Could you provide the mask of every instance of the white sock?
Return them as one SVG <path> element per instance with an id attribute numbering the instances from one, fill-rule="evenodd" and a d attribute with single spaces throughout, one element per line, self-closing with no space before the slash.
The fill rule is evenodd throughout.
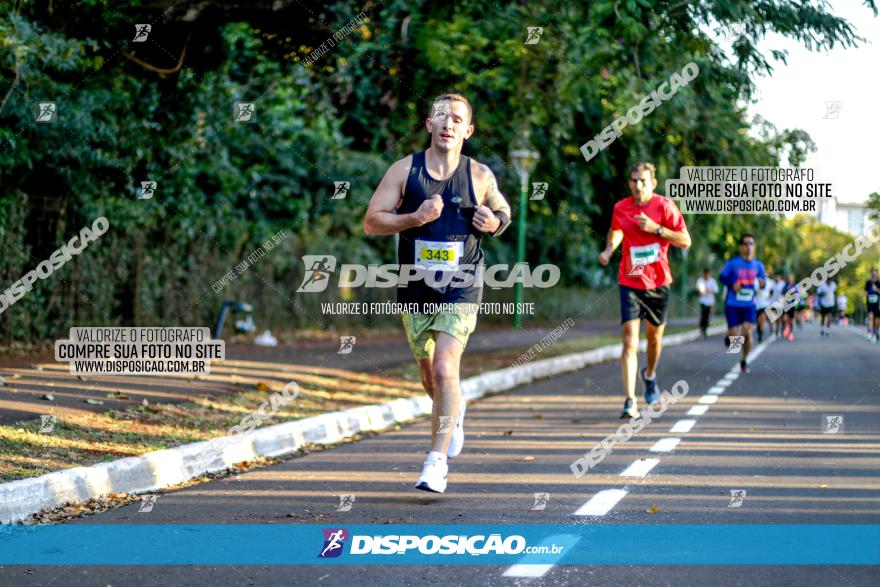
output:
<path id="1" fill-rule="evenodd" d="M 656 372 L 655 375 L 652 377 L 648 377 L 646 371 L 643 378 L 648 381 L 652 381 L 656 379 Z"/>
<path id="2" fill-rule="evenodd" d="M 426 459 L 426 463 L 439 461 L 440 462 L 445 463 L 447 459 L 447 455 L 437 451 L 430 451 Z"/>

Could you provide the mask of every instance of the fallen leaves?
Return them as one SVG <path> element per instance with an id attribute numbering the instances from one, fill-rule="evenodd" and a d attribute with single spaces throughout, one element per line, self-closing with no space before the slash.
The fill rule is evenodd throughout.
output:
<path id="1" fill-rule="evenodd" d="M 645 510 L 646 513 L 651 514 L 655 514 L 659 512 L 660 511 L 658 506 L 652 504 L 650 507 Z"/>

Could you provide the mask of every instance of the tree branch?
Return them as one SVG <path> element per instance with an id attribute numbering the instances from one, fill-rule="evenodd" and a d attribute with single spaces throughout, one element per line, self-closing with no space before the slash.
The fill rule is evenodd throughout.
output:
<path id="1" fill-rule="evenodd" d="M 123 56 L 135 63 L 151 71 L 161 74 L 170 74 L 175 73 L 181 69 L 184 59 L 187 47 L 192 35 L 192 31 L 188 34 L 176 66 L 172 68 L 160 68 L 152 65 L 126 52 L 122 52 Z"/>

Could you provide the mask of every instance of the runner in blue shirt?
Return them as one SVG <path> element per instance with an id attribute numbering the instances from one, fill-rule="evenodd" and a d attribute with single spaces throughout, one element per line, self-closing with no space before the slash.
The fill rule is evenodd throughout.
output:
<path id="1" fill-rule="evenodd" d="M 755 258 L 755 237 L 750 234 L 743 234 L 739 241 L 740 255 L 728 260 L 719 276 L 719 281 L 727 287 L 727 294 L 725 302 L 725 313 L 728 325 L 728 336 L 726 340 L 729 349 L 738 342 L 734 337 L 742 336 L 742 357 L 740 362 L 741 372 L 748 372 L 747 358 L 752 346 L 751 333 L 755 325 L 757 313 L 755 299 L 758 288 L 763 288 L 766 283 L 766 274 L 763 264 Z"/>

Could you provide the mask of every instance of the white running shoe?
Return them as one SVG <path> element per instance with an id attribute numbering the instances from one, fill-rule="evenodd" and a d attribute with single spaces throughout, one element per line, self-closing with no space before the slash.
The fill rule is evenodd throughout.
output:
<path id="1" fill-rule="evenodd" d="M 432 461 L 425 461 L 422 473 L 417 482 L 414 488 L 436 493 L 444 493 L 447 485 L 447 479 L 448 467 L 447 463 L 437 460 Z"/>
<path id="2" fill-rule="evenodd" d="M 462 452 L 464 441 L 463 422 L 466 410 L 466 402 L 462 399 L 460 415 L 452 434 L 447 454 L 448 458 L 452 458 L 457 456 Z"/>

